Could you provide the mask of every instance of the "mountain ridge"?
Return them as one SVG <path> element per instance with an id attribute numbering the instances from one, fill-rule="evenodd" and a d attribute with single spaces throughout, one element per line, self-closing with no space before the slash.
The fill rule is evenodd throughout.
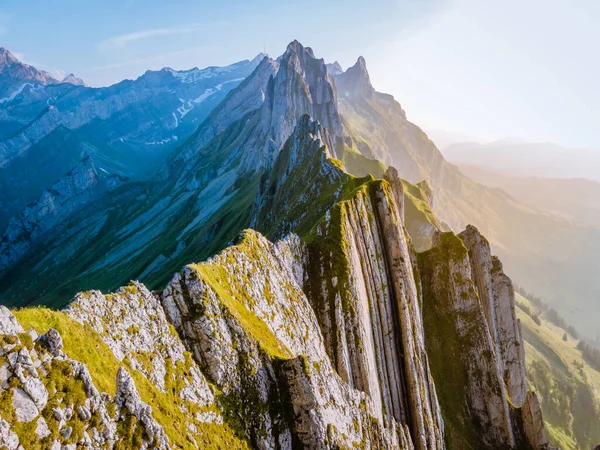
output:
<path id="1" fill-rule="evenodd" d="M 33 246 L 19 264 L 7 265 L 0 281 L 3 303 L 22 307 L 24 297 L 62 308 L 78 292 L 64 313 L 27 308 L 14 312 L 45 335 L 29 342 L 4 308 L 0 321 L 14 324 L 6 353 L 28 355 L 37 364 L 38 352 L 50 367 L 63 357 L 52 325 L 67 316 L 94 329 L 91 354 L 74 352 L 75 336 L 63 327 L 73 359 L 63 373 L 79 380 L 77 361 L 89 367 L 90 377 L 107 392 L 92 408 L 90 397 L 65 398 L 61 383 L 55 390 L 31 390 L 15 366 L 7 394 L 35 402 L 26 418 L 20 422 L 12 416 L 4 427 L 12 445 L 27 437 L 22 424 L 40 423 L 40 413 L 50 431 L 44 439 L 66 445 L 84 442 L 134 442 L 140 447 L 174 448 L 206 444 L 215 433 L 233 448 L 307 448 L 496 449 L 549 449 L 537 395 L 527 389 L 523 353 L 512 284 L 486 238 L 473 226 L 456 235 L 434 213 L 465 200 L 441 189 L 439 177 L 422 183 L 432 173 L 462 181 L 391 96 L 373 90 L 363 58 L 345 74 L 332 75 L 324 60 L 316 58 L 313 50 L 293 40 L 279 59 L 265 58 L 207 114 L 201 125 L 167 157 L 165 164 L 150 179 L 125 181 L 79 210 L 65 211 L 67 218 L 40 236 L 25 236 Z M 65 402 L 65 422 L 46 420 L 48 402 Z M 348 173 L 344 160 L 379 172 L 358 177 Z M 101 348 L 98 339 L 104 342 L 102 360 L 110 361 L 108 373 L 99 367 L 92 350 Z M 366 127 L 384 114 L 390 129 Z M 402 160 L 387 147 L 397 139 L 404 156 Z M 82 406 L 101 415 L 100 421 L 78 411 Z M 418 253 L 406 228 L 417 231 Z M 374 159 L 404 162 L 395 169 Z M 30 376 L 49 382 L 36 368 Z M 87 173 L 99 175 L 92 160 Z M 190 372 L 202 386 L 191 386 Z M 126 282 L 141 277 L 147 284 Z"/>

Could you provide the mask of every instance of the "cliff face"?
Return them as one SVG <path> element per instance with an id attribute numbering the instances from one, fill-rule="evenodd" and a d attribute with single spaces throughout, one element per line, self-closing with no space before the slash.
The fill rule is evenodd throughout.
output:
<path id="1" fill-rule="evenodd" d="M 401 185 L 392 186 L 386 181 L 377 180 L 362 185 L 352 198 L 339 204 L 331 210 L 315 230 L 309 245 L 309 259 L 306 283 L 310 298 L 316 311 L 330 356 L 340 376 L 353 387 L 369 394 L 388 416 L 409 427 L 416 448 L 443 448 L 443 424 L 425 353 L 419 299 L 409 249 L 395 198 L 402 198 Z"/>
<path id="2" fill-rule="evenodd" d="M 450 448 L 463 448 L 470 446 L 476 448 L 546 448 L 548 443 L 543 432 L 539 404 L 533 392 L 527 393 L 524 362 L 524 348 L 514 310 L 514 294 L 498 262 L 491 257 L 487 242 L 474 227 L 470 227 L 458 237 L 451 232 L 436 235 L 432 249 L 419 255 L 423 295 L 426 346 L 437 386 L 447 431 L 447 438 Z"/>
<path id="3" fill-rule="evenodd" d="M 187 267 L 174 278 L 163 294 L 163 303 L 170 318 L 210 381 L 226 396 L 225 403 L 233 406 L 253 448 L 327 448 L 362 446 L 369 448 L 409 448 L 410 435 L 392 419 L 383 419 L 381 411 L 369 396 L 344 382 L 332 368 L 315 314 L 300 285 L 303 271 L 302 261 L 307 249 L 295 235 L 275 245 L 253 231 L 246 231 L 240 243 L 204 263 Z"/>

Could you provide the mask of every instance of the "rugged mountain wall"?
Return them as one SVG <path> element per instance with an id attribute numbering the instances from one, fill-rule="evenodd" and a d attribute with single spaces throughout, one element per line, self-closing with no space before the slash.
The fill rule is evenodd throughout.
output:
<path id="1" fill-rule="evenodd" d="M 16 264 L 32 250 L 46 235 L 53 228 L 61 225 L 63 221 L 73 214 L 83 209 L 125 181 L 121 177 L 114 175 L 106 175 L 98 170 L 89 156 L 48 189 L 43 192 L 39 199 L 26 207 L 20 217 L 11 219 L 0 243 L 0 274 Z"/>
<path id="2" fill-rule="evenodd" d="M 468 226 L 459 236 L 468 249 L 473 277 L 498 358 L 498 367 L 504 381 L 509 396 L 513 404 L 520 407 L 524 403 L 527 391 L 525 375 L 525 350 L 515 309 L 514 289 L 511 280 L 504 274 L 500 260 L 496 257 L 492 257 L 489 243 L 474 226 Z"/>
<path id="3" fill-rule="evenodd" d="M 239 416 L 252 446 L 256 448 L 329 448 L 361 446 L 368 448 L 409 448 L 410 435 L 392 419 L 383 419 L 381 411 L 369 396 L 345 383 L 332 368 L 315 314 L 306 296 L 298 283 L 302 278 L 302 259 L 307 250 L 295 235 L 275 245 L 253 231 L 246 231 L 239 243 L 204 263 L 188 266 L 174 278 L 163 294 L 163 303 L 170 319 L 210 380 L 222 391 Z"/>
<path id="4" fill-rule="evenodd" d="M 402 198 L 402 184 L 395 184 L 393 188 L 387 181 L 376 180 L 365 184 L 357 190 L 352 198 L 335 206 L 317 227 L 310 239 L 308 269 L 305 284 L 314 307 L 317 312 L 329 354 L 342 378 L 352 386 L 369 394 L 380 408 L 396 420 L 410 428 L 415 447 L 421 449 L 443 447 L 443 425 L 435 391 L 427 363 L 418 295 L 409 248 L 402 224 L 402 219 L 395 198 Z"/>
<path id="5" fill-rule="evenodd" d="M 526 393 L 523 353 L 524 349 L 514 311 L 514 296 L 507 295 L 505 277 L 501 272 L 501 266 L 494 265 L 486 241 L 472 226 L 461 235 L 465 242 L 451 232 L 437 234 L 432 249 L 418 255 L 423 291 L 423 311 L 427 352 L 431 362 L 433 376 L 436 381 L 446 427 L 449 448 L 545 448 L 549 445 L 544 433 L 539 406 L 534 392 Z"/>

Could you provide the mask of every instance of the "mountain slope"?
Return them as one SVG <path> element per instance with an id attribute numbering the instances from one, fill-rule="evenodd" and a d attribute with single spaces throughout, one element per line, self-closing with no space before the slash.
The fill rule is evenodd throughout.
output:
<path id="1" fill-rule="evenodd" d="M 244 228 L 250 225 L 253 205 L 260 188 L 260 181 L 264 171 L 272 166 L 281 147 L 302 115 L 312 113 L 316 119 L 341 130 L 336 108 L 334 92 L 323 61 L 315 59 L 311 51 L 294 42 L 278 62 L 267 59 L 215 109 L 193 135 L 170 159 L 157 176 L 158 180 L 115 190 L 110 196 L 97 205 L 90 205 L 81 215 L 70 218 L 75 227 L 66 226 L 48 235 L 45 244 L 11 272 L 9 266 L 4 265 L 3 298 L 5 302 L 22 302 L 23 297 L 35 298 L 34 292 L 47 289 L 46 284 L 59 270 L 66 288 L 70 282 L 72 291 L 90 288 L 113 289 L 131 279 L 140 277 L 154 286 L 167 282 L 165 276 L 187 262 L 219 251 Z M 73 253 L 77 245 L 85 245 L 89 252 Z M 64 294 L 56 296 L 56 301 L 65 302 Z M 43 263 L 50 259 L 54 261 L 53 267 Z M 46 301 L 53 297 L 47 292 Z"/>
<path id="2" fill-rule="evenodd" d="M 59 83 L 58 81 L 45 71 L 41 71 L 32 66 L 22 63 L 12 54 L 6 49 L 0 46 L 0 104 L 5 104 L 10 102 L 26 88 L 34 89 L 38 89 L 42 86 Z"/>
<path id="3" fill-rule="evenodd" d="M 335 171 L 354 187 L 342 200 L 324 213 L 304 240 L 293 234 L 274 244 L 252 230 L 245 231 L 236 243 L 203 263 L 188 265 L 170 281 L 160 298 L 136 282 L 105 296 L 97 291 L 80 293 L 64 313 L 32 308 L 15 312 L 21 324 L 47 333 L 26 349 L 9 347 L 7 352 L 28 352 L 35 364 L 39 354 L 53 365 L 47 354 L 62 356 L 63 346 L 70 359 L 67 364 L 80 369 L 71 377 L 76 384 L 82 378 L 87 391 L 74 397 L 75 388 L 57 383 L 47 396 L 31 389 L 31 382 L 9 375 L 12 391 L 27 401 L 40 403 L 26 416 L 9 415 L 1 438 L 15 446 L 35 438 L 31 430 L 40 428 L 40 412 L 48 432 L 42 431 L 44 442 L 68 444 L 90 441 L 98 445 L 111 441 L 126 447 L 189 448 L 194 444 L 210 449 L 224 443 L 232 448 L 336 448 L 345 447 L 414 449 L 459 448 L 478 422 L 494 419 L 494 409 L 478 412 L 447 434 L 442 419 L 451 411 L 449 403 L 438 405 L 437 396 L 446 394 L 441 370 L 451 356 L 438 353 L 424 338 L 423 321 L 439 321 L 433 316 L 422 318 L 441 299 L 460 308 L 459 298 L 444 298 L 429 290 L 439 284 L 428 270 L 443 271 L 449 260 L 424 256 L 428 262 L 420 268 L 403 227 L 402 184 L 391 172 L 389 180 L 355 179 L 342 172 L 334 161 L 322 161 L 331 168 L 317 175 L 318 167 L 301 163 L 289 170 L 328 179 Z M 528 431 L 541 428 L 530 392 L 521 407 L 513 406 L 502 433 L 480 430 L 480 448 L 547 448 L 544 440 Z M 500 376 L 495 362 L 470 375 L 465 387 L 490 398 L 497 393 L 483 380 Z M 462 352 L 507 363 L 489 339 L 487 350 L 478 341 L 459 339 Z M 3 333 L 25 339 L 23 331 L 4 307 L 0 316 Z M 327 150 L 310 140 L 296 139 L 295 155 L 325 154 Z M 66 406 L 66 421 L 48 420 L 47 410 L 58 402 Z M 478 272 L 482 261 L 468 258 L 466 247 L 452 234 L 464 251 L 461 262 Z M 490 337 L 490 329 L 480 308 L 480 318 L 469 326 Z M 21 414 L 20 404 L 1 397 L 2 410 Z M 483 309 L 468 270 L 464 272 L 474 304 Z M 495 398 L 496 404 L 508 411 L 508 398 L 503 394 Z M 428 360 L 432 354 L 440 365 L 430 372 Z M 474 408 L 479 400 L 467 395 L 463 400 Z M 499 308 L 510 313 L 514 305 L 501 301 Z M 29 368 L 30 376 L 46 377 Z M 60 327 L 61 338 L 49 327 Z M 298 126 L 296 131 L 313 129 Z"/>
<path id="4" fill-rule="evenodd" d="M 550 437 L 562 449 L 567 450 L 585 448 L 591 448 L 600 441 L 600 429 L 597 425 L 600 421 L 600 373 L 582 358 L 581 351 L 577 349 L 578 340 L 559 327 L 544 319 L 538 308 L 527 299 L 517 294 L 517 311 L 526 344 L 527 366 L 527 377 L 530 384 L 540 396 L 542 409 Z M 534 316 L 538 317 L 536 323 Z"/>
<path id="5" fill-rule="evenodd" d="M 450 161 L 458 165 L 467 164 L 474 165 L 489 170 L 497 171 L 508 176 L 548 178 L 583 178 L 600 181 L 600 158 L 597 151 L 590 149 L 581 149 L 567 148 L 551 143 L 536 143 L 514 142 L 506 139 L 486 144 L 471 142 L 453 144 L 443 150 L 444 156 Z"/>
<path id="6" fill-rule="evenodd" d="M 149 71 L 134 81 L 128 80 L 106 88 L 89 88 L 77 81 L 40 83 L 15 91 L 4 102 L 0 102 L 0 181 L 4 188 L 0 192 L 0 230 L 4 230 L 9 219 L 21 212 L 27 203 L 38 198 L 49 187 L 68 172 L 85 156 L 92 157 L 98 167 L 111 174 L 139 179 L 154 173 L 173 148 L 190 136 L 215 106 L 255 68 L 262 59 L 261 54 L 251 61 L 244 61 L 225 67 L 211 67 L 201 70 L 177 71 L 167 68 L 155 72 Z M 14 178 L 20 179 L 17 186 L 10 182 Z M 10 55 L 13 66 L 20 63 Z M 74 160 L 74 155 L 80 155 L 79 161 Z"/>
<path id="7" fill-rule="evenodd" d="M 438 233 L 428 185 L 403 183 L 395 169 L 388 168 L 380 179 L 351 176 L 333 155 L 365 145 L 358 134 L 345 135 L 335 85 L 323 60 L 317 59 L 312 51 L 294 40 L 277 61 L 267 58 L 215 108 L 190 139 L 173 153 L 157 175 L 148 182 L 123 182 L 77 211 L 90 190 L 71 189 L 75 195 L 55 199 L 64 189 L 49 190 L 22 221 L 24 232 L 4 235 L 2 255 L 13 255 L 14 249 L 31 247 L 3 265 L 2 301 L 22 307 L 23 299 L 63 307 L 76 289 L 82 290 L 62 313 L 29 307 L 15 312 L 22 324 L 45 333 L 42 339 L 27 338 L 6 308 L 0 308 L 9 369 L 0 405 L 3 419 L 0 440 L 12 449 L 42 433 L 45 444 L 148 448 L 243 447 L 258 448 L 489 449 L 549 448 L 536 394 L 527 390 L 511 285 L 485 239 L 472 227 L 459 235 Z M 432 249 L 417 255 L 404 225 L 405 217 L 422 218 L 430 227 Z M 51 378 L 35 365 L 65 361 L 61 346 L 70 358 L 60 374 Z M 138 276 L 164 292 L 152 293 L 142 283 L 125 281 Z M 356 152 L 352 159 L 384 169 Z M 88 388 L 78 391 L 71 385 L 85 378 Z M 116 290 L 115 282 L 125 285 L 109 295 L 87 289 Z M 64 405 L 64 421 L 56 416 L 56 404 Z M 97 181 L 92 160 L 84 171 Z M 44 208 L 47 195 L 58 208 Z M 26 219 L 44 217 L 40 224 Z M 16 234 L 20 248 L 10 241 Z"/>

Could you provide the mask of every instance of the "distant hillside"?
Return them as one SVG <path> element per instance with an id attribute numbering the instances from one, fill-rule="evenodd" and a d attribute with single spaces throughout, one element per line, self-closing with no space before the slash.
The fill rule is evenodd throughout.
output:
<path id="1" fill-rule="evenodd" d="M 548 432 L 552 440 L 563 450 L 589 449 L 600 443 L 600 377 L 600 373 L 584 360 L 581 352 L 577 348 L 579 341 L 562 328 L 550 323 L 541 313 L 540 309 L 527 299 L 516 293 L 517 315 L 520 320 L 522 333 L 526 347 L 527 377 L 530 389 L 536 391 L 542 402 L 542 409 Z"/>
<path id="2" fill-rule="evenodd" d="M 588 149 L 576 149 L 563 147 L 552 143 L 526 143 L 509 140 L 502 140 L 486 144 L 470 142 L 452 144 L 443 150 L 444 156 L 451 162 L 457 164 L 468 164 L 514 176 L 558 178 L 585 178 L 595 180 L 600 180 L 600 151 Z"/>
<path id="3" fill-rule="evenodd" d="M 600 182 L 583 179 L 571 179 L 520 177 L 507 176 L 491 170 L 465 164 L 459 166 L 462 172 L 474 181 L 490 187 L 496 187 L 503 190 L 519 201 L 548 213 L 558 216 L 579 224 L 591 226 L 600 227 Z"/>

